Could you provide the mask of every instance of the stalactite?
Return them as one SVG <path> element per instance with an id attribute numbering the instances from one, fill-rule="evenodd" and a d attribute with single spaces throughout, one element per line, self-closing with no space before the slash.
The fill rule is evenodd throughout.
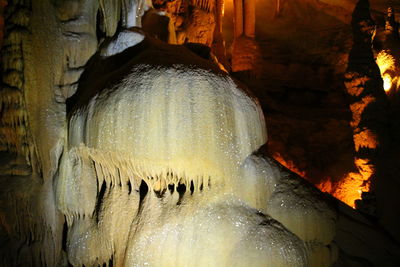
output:
<path id="1" fill-rule="evenodd" d="M 214 11 L 216 5 L 216 1 L 214 0 L 191 0 L 191 4 L 194 6 L 198 7 L 207 11 L 210 12 L 210 13 Z"/>
<path id="2" fill-rule="evenodd" d="M 79 147 L 82 142 L 89 148 L 101 151 L 119 151 L 124 157 L 115 155 L 114 160 L 132 158 L 133 174 L 144 179 L 157 181 L 159 176 L 167 180 L 167 174 L 172 171 L 187 184 L 193 181 L 198 187 L 204 178 L 210 176 L 213 184 L 224 184 L 229 177 L 237 175 L 238 165 L 245 157 L 264 143 L 266 138 L 262 113 L 246 96 L 240 93 L 232 80 L 218 77 L 204 70 L 190 70 L 190 67 L 176 65 L 176 70 L 153 69 L 147 65 L 138 65 L 129 80 L 124 81 L 119 88 L 126 88 L 114 92 L 109 88 L 91 100 L 89 105 L 75 111 L 70 121 L 69 147 Z M 106 164 L 110 159 L 95 156 L 104 154 L 92 152 L 91 157 L 101 164 Z M 182 129 L 178 131 L 186 121 L 197 127 Z M 157 87 L 157 84 L 177 84 L 174 88 Z M 186 103 L 179 100 L 183 95 L 192 100 Z M 118 101 L 118 110 L 108 103 Z M 143 81 L 133 87 L 130 80 Z M 149 87 L 157 94 L 151 95 L 147 92 Z M 216 90 L 212 85 L 218 82 L 220 87 Z M 214 108 L 220 110 L 217 117 L 214 113 Z M 130 114 L 138 114 L 133 117 L 121 118 Z M 162 107 L 162 109 L 151 109 L 154 105 Z M 123 170 L 125 163 L 117 164 Z M 191 87 L 184 79 L 191 80 Z M 187 144 L 186 149 L 181 149 L 183 144 Z M 157 77 L 153 82 L 149 77 Z M 120 94 L 128 94 L 123 99 Z M 238 109 L 247 111 L 237 113 Z M 154 130 L 146 132 L 149 127 Z M 115 116 L 121 119 L 114 121 Z M 175 183 L 180 181 L 165 181 Z M 137 129 L 132 133 L 132 128 Z M 235 131 L 242 128 L 240 132 Z"/>
<path id="3" fill-rule="evenodd" d="M 97 208 L 93 216 L 88 216 L 68 215 L 69 219 L 69 226 L 67 248 L 68 258 L 69 262 L 75 266 L 79 266 L 83 265 L 88 266 L 108 264 L 109 260 L 113 259 L 114 266 L 123 266 L 127 242 L 129 235 L 129 229 L 137 214 L 139 206 L 139 188 L 133 185 L 130 190 L 128 186 L 124 186 L 117 184 L 109 184 L 105 185 L 99 184 L 99 191 L 101 188 L 101 196 L 99 192 L 97 199 Z"/>
<path id="4" fill-rule="evenodd" d="M 6 20 L 5 32 L 1 56 L 2 60 L 2 84 L 0 90 L 0 134 L 1 138 L 0 145 L 0 150 L 17 154 L 22 156 L 26 160 L 26 164 L 30 165 L 31 152 L 29 138 L 27 115 L 24 97 L 24 80 L 23 73 L 24 69 L 23 52 L 22 47 L 27 38 L 30 12 L 30 2 L 22 3 L 9 3 L 5 11 L 5 22 Z M 20 173 L 18 170 L 9 170 L 7 174 L 16 173 L 27 174 L 22 166 Z"/>

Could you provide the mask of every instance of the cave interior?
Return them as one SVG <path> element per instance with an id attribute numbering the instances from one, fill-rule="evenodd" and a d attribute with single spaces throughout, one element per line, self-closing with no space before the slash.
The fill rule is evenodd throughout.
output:
<path id="1" fill-rule="evenodd" d="M 46 0 L 0 0 L 0 51 L 1 72 L 0 99 L 0 266 L 341 266 L 400 266 L 400 115 L 400 37 L 399 26 L 400 2 L 390 0 Z"/>

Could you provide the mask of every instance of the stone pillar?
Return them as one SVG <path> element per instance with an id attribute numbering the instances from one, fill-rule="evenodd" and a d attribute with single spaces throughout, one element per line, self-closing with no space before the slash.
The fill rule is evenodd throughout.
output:
<path id="1" fill-rule="evenodd" d="M 237 38 L 243 34 L 243 19 L 244 21 L 243 14 L 243 0 L 234 0 L 234 19 L 233 17 L 234 23 L 234 37 Z"/>
<path id="2" fill-rule="evenodd" d="M 255 0 L 245 0 L 243 1 L 244 9 L 244 32 L 245 36 L 253 38 L 255 37 L 255 9 L 256 5 Z"/>
<path id="3" fill-rule="evenodd" d="M 255 40 L 255 0 L 234 0 L 234 37 L 232 53 L 232 72 L 239 72 L 253 70 L 255 69 L 257 59 L 260 55 L 258 47 Z"/>
<path id="4" fill-rule="evenodd" d="M 281 9 L 281 0 L 276 0 L 276 6 L 275 15 L 278 16 L 279 16 Z"/>
<path id="5" fill-rule="evenodd" d="M 358 174 L 350 175 L 347 177 L 353 181 L 343 181 L 344 185 L 348 184 L 351 185 L 350 191 L 359 192 L 360 199 L 355 201 L 356 208 L 372 216 L 377 216 L 376 205 L 374 198 L 376 184 L 379 179 L 383 179 L 381 161 L 383 148 L 387 140 L 388 130 L 387 99 L 383 89 L 383 84 L 380 75 L 378 67 L 375 62 L 371 46 L 372 39 L 375 34 L 375 24 L 370 16 L 369 8 L 369 4 L 367 0 L 360 0 L 355 8 L 352 21 L 353 33 L 353 46 L 349 55 L 349 59 L 347 71 L 345 75 L 345 85 L 349 96 L 350 108 L 353 118 L 350 124 L 353 130 L 353 137 L 355 148 L 355 157 L 354 162 L 358 170 Z M 365 196 L 369 201 L 364 201 Z"/>
<path id="6" fill-rule="evenodd" d="M 212 52 L 217 58 L 219 63 L 223 65 L 225 69 L 229 70 L 229 65 L 226 58 L 226 53 L 225 44 L 222 32 L 222 23 L 224 4 L 224 0 L 215 0 L 216 2 L 214 13 L 215 15 L 215 27 L 213 35 Z"/>

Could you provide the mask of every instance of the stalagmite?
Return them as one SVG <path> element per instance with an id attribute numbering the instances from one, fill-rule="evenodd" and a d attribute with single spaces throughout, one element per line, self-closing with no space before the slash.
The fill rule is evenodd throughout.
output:
<path id="1" fill-rule="evenodd" d="M 376 203 L 363 204 L 361 198 L 372 194 L 378 181 L 381 177 L 377 178 L 379 171 L 380 164 L 378 157 L 384 148 L 388 132 L 387 119 L 387 106 L 386 99 L 380 78 L 378 66 L 376 64 L 372 52 L 371 43 L 371 39 L 375 34 L 376 28 L 370 16 L 369 5 L 368 1 L 360 0 L 355 8 L 352 21 L 354 42 L 352 50 L 349 56 L 349 62 L 345 79 L 345 84 L 350 101 L 350 107 L 353 117 L 350 124 L 353 130 L 353 136 L 356 154 L 354 161 L 359 173 L 350 174 L 347 178 L 349 180 L 344 182 L 341 186 L 346 187 L 347 185 L 349 191 L 358 192 L 358 200 L 350 197 L 346 202 L 351 206 L 357 205 L 358 208 L 371 215 L 376 215 Z M 354 191 L 356 186 L 359 191 Z"/>

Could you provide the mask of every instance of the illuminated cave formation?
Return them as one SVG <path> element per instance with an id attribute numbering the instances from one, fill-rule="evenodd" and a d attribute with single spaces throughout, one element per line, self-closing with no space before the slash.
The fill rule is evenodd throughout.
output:
<path id="1" fill-rule="evenodd" d="M 398 59 L 399 55 L 396 51 L 396 48 L 400 43 L 398 23 L 395 19 L 395 13 L 392 7 L 389 7 L 387 13 L 385 25 L 383 33 L 382 43 L 380 49 L 377 51 L 376 62 L 379 67 L 381 75 L 383 80 L 384 85 L 384 90 L 392 95 L 395 95 L 397 91 L 399 86 L 398 73 Z"/>
<path id="2" fill-rule="evenodd" d="M 273 198 L 274 190 L 265 187 L 280 181 L 270 182 L 272 172 L 252 177 L 250 172 L 243 178 L 243 166 L 246 159 L 266 141 L 266 134 L 262 112 L 249 96 L 242 92 L 232 80 L 214 67 L 191 58 L 190 52 L 172 47 L 155 46 L 147 49 L 119 69 L 119 73 L 126 73 L 117 85 L 105 88 L 83 101 L 79 100 L 77 109 L 73 110 L 69 122 L 68 151 L 63 157 L 57 193 L 60 210 L 68 217 L 67 221 L 73 231 L 68 236 L 67 250 L 72 265 L 94 265 L 97 261 L 98 255 L 112 257 L 116 264 L 141 265 L 148 263 L 154 266 L 182 265 L 199 257 L 200 265 L 207 266 L 230 265 L 240 260 L 256 266 L 303 266 L 308 259 L 303 242 L 272 219 L 259 214 L 246 203 L 257 203 L 252 194 L 241 193 L 247 183 L 240 180 L 249 179 L 262 186 L 251 189 L 262 191 L 256 195 L 266 196 L 260 207 L 266 210 L 268 201 Z M 130 223 L 113 230 L 113 218 L 106 214 L 120 214 L 122 200 L 126 205 L 132 202 L 132 210 L 125 216 Z M 160 50 L 176 56 L 160 65 L 154 59 Z M 329 215 L 326 231 L 322 226 L 321 231 L 332 232 L 333 225 L 334 215 L 329 214 L 329 208 L 325 207 Z M 148 185 L 148 193 L 140 204 L 140 185 L 142 181 Z M 307 235 L 307 231 L 293 225 L 295 231 L 304 232 L 304 240 L 315 240 Z M 103 183 L 106 189 L 104 199 L 96 199 Z M 330 236 L 322 245 L 330 244 L 332 234 L 320 233 L 316 236 Z M 121 259 L 113 248 L 118 244 L 122 252 Z M 103 241 L 101 232 L 110 232 L 110 237 Z M 118 238 L 122 231 L 125 239 L 114 241 L 114 237 Z M 117 197 L 113 196 L 115 190 L 122 191 Z M 264 191 L 272 191 L 269 199 Z M 96 202 L 100 202 L 101 208 L 96 210 Z M 248 161 L 257 172 L 257 166 Z M 185 193 L 181 191 L 180 187 L 186 187 Z M 107 257 L 99 262 L 107 262 Z M 88 75 L 89 81 L 94 76 Z"/>
<path id="3" fill-rule="evenodd" d="M 397 66 L 398 30 L 395 13 L 400 6 L 389 7 L 387 1 L 348 0 L 344 1 L 285 0 L 241 1 L 204 0 L 102 1 L 88 0 L 32 1 L 9 1 L 4 11 L 5 28 L 2 52 L 2 84 L 0 90 L 0 233 L 0 266 L 339 266 L 398 266 L 400 261 L 400 232 L 397 226 L 400 215 L 392 207 L 398 204 L 397 136 L 400 129 L 397 117 Z M 386 95 L 384 90 L 387 86 L 389 74 L 391 87 Z"/>
<path id="4" fill-rule="evenodd" d="M 355 157 L 354 162 L 357 168 L 357 173 L 350 173 L 343 183 L 343 187 L 347 186 L 353 190 L 353 193 L 349 192 L 343 196 L 344 200 L 350 205 L 354 204 L 361 199 L 362 194 L 369 193 L 375 189 L 376 177 L 372 177 L 377 174 L 379 166 L 377 159 L 380 152 L 383 148 L 383 140 L 388 131 L 386 123 L 387 117 L 387 111 L 386 100 L 381 81 L 379 78 L 379 70 L 374 60 L 371 44 L 376 33 L 376 28 L 370 14 L 367 3 L 359 2 L 355 9 L 352 22 L 353 30 L 353 46 L 349 56 L 349 62 L 347 71 L 345 75 L 345 85 L 350 98 L 350 110 L 352 113 L 352 118 L 350 125 L 353 131 L 353 138 L 355 149 Z"/>

